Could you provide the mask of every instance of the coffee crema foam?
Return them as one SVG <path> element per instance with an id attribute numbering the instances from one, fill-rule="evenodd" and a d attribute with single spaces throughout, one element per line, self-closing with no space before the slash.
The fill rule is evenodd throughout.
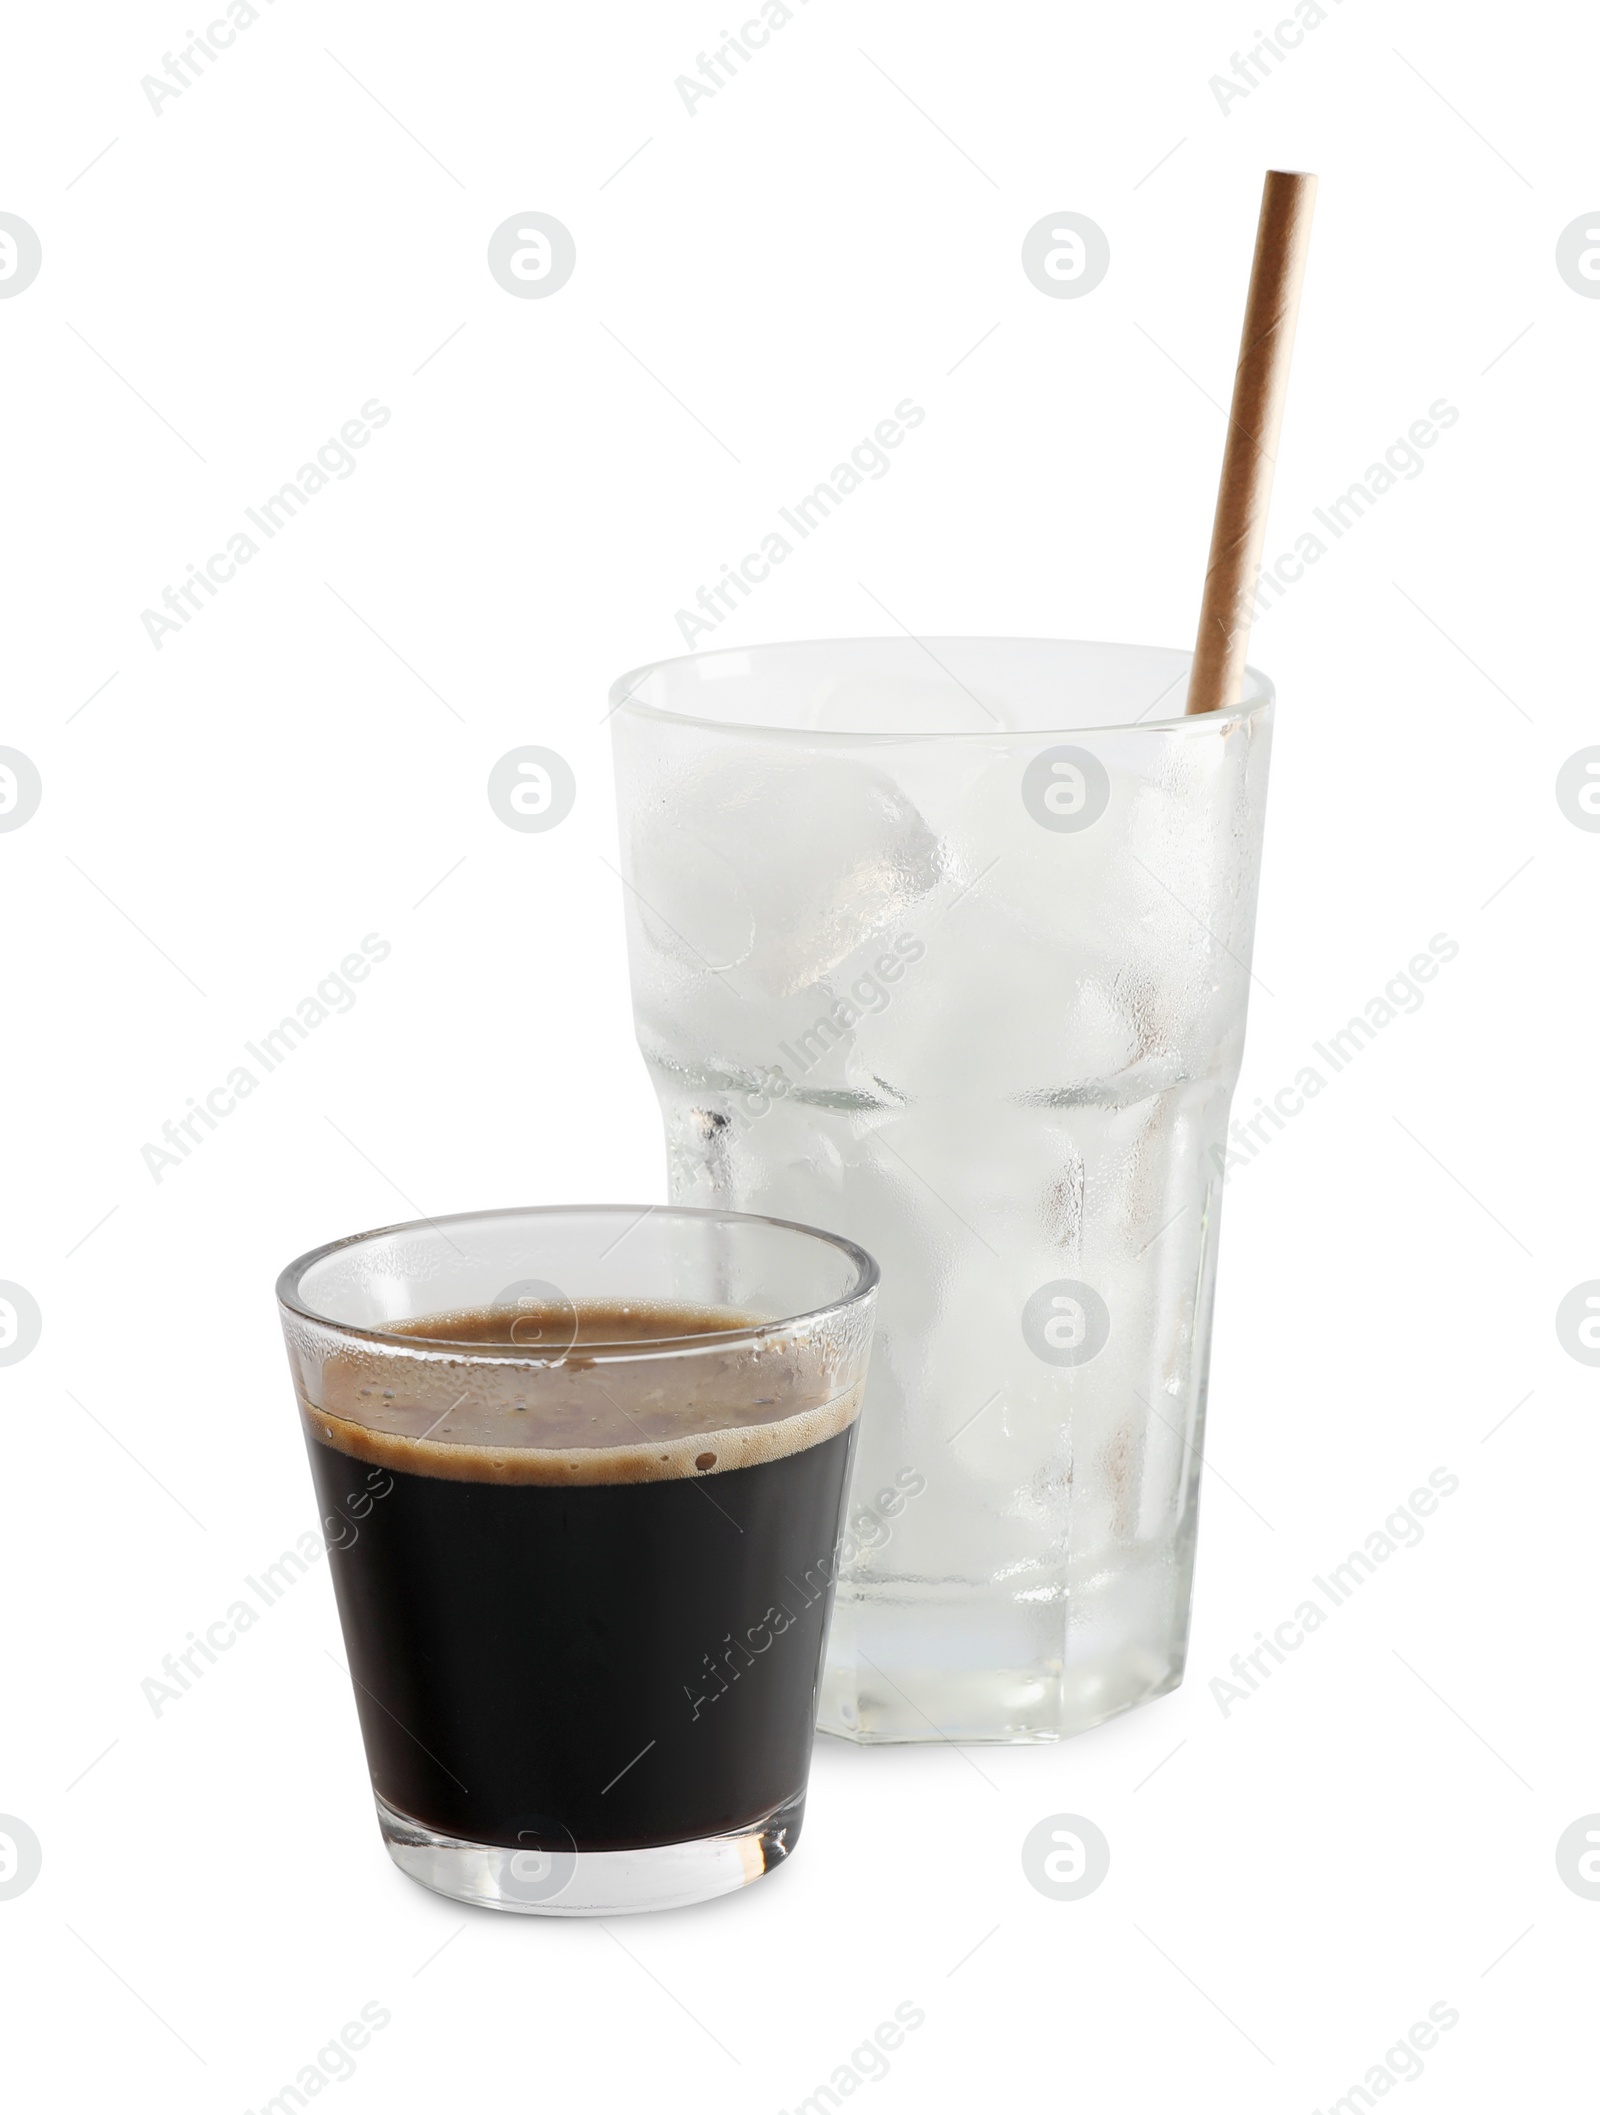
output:
<path id="1" fill-rule="evenodd" d="M 418 1476 L 500 1484 L 611 1484 L 697 1478 L 784 1458 L 821 1443 L 849 1426 L 860 1412 L 861 1384 L 837 1394 L 828 1345 L 815 1337 L 775 1334 L 720 1347 L 703 1339 L 771 1326 L 763 1318 L 727 1309 L 647 1303 L 582 1303 L 566 1307 L 473 1310 L 387 1325 L 389 1332 L 442 1348 L 550 1351 L 549 1362 L 409 1356 L 392 1346 L 352 1347 L 323 1361 L 320 1405 L 300 1400 L 308 1436 L 357 1459 Z M 595 1356 L 598 1346 L 637 1345 L 637 1357 Z M 702 1341 L 676 1350 L 675 1341 L 691 1336 Z"/>

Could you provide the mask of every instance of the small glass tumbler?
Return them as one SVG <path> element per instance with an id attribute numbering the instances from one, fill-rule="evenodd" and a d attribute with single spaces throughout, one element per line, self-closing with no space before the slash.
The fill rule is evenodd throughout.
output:
<path id="1" fill-rule="evenodd" d="M 878 1277 L 873 1259 L 848 1241 L 775 1219 L 689 1209 L 600 1206 L 487 1212 L 392 1227 L 333 1243 L 291 1263 L 277 1289 L 382 1834 L 397 1866 L 453 1899 L 513 1911 L 573 1916 L 683 1906 L 742 1887 L 790 1855 L 803 1815 L 821 1664 Z"/>

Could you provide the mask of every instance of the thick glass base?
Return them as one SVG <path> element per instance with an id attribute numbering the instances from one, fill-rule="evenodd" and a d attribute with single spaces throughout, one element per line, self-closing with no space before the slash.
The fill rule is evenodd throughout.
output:
<path id="1" fill-rule="evenodd" d="M 1181 1668 L 1160 1671 L 1129 1668 L 1120 1680 L 1067 1685 L 1033 1670 L 999 1668 L 978 1673 L 902 1668 L 890 1679 L 871 1674 L 852 1680 L 832 1669 L 822 1691 L 817 1731 L 863 1744 L 935 1742 L 1029 1744 L 1066 1740 L 1170 1691 L 1181 1681 Z"/>
<path id="2" fill-rule="evenodd" d="M 459 1902 L 516 1913 L 571 1916 L 600 1916 L 684 1907 L 736 1891 L 782 1863 L 792 1853 L 800 1832 L 805 1804 L 803 1792 L 744 1830 L 698 1840 L 620 1851 L 514 1849 L 444 1836 L 376 1801 L 380 1827 L 391 1858 L 414 1881 Z"/>
<path id="3" fill-rule="evenodd" d="M 941 1631 L 931 1629 L 927 1610 L 865 1606 L 837 1600 L 817 1723 L 819 1731 L 864 1744 L 943 1741 L 1015 1743 L 1056 1742 L 1086 1731 L 1175 1689 L 1183 1677 L 1184 1639 L 1171 1625 L 1147 1625 L 1142 1634 L 1089 1632 L 1049 1651 L 1044 1637 L 1029 1641 L 1019 1625 L 984 1621 L 984 1610 L 951 1608 Z M 1033 1643 L 1027 1659 L 1015 1649 Z"/>
<path id="4" fill-rule="evenodd" d="M 1191 1550 L 1185 1547 L 1176 1563 L 1133 1562 L 1125 1549 L 1091 1552 L 1102 1559 L 1098 1575 L 1070 1581 L 1053 1594 L 1022 1598 L 1011 1582 L 949 1578 L 934 1582 L 878 1579 L 865 1589 L 842 1580 L 836 1595 L 817 1720 L 819 1730 L 860 1743 L 945 1741 L 1015 1743 L 1054 1742 L 1080 1734 L 1175 1689 L 1184 1677 Z"/>

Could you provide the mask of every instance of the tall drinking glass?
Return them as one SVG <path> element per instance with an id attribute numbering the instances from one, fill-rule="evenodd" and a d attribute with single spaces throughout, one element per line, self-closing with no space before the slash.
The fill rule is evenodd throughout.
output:
<path id="1" fill-rule="evenodd" d="M 1186 1652 L 1222 1171 L 1245 1024 L 1268 758 L 1272 687 L 1252 670 L 1235 709 L 1183 718 L 1188 654 L 1151 648 L 1050 641 L 910 638 L 812 643 L 704 653 L 633 672 L 612 693 L 628 937 L 638 1036 L 664 1114 L 673 1200 L 787 1215 L 837 1230 L 875 1254 L 883 1272 L 876 1345 L 853 1474 L 854 1553 L 839 1576 L 819 1723 L 857 1741 L 1060 1738 L 1162 1693 L 1180 1681 Z"/>

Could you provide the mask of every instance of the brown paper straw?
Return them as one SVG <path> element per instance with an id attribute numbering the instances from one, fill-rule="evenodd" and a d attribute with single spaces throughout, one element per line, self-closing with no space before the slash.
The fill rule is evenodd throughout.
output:
<path id="1" fill-rule="evenodd" d="M 1189 715 L 1233 705 L 1240 696 L 1282 414 L 1286 397 L 1301 283 L 1306 259 L 1317 179 L 1313 175 L 1273 170 L 1266 174 L 1186 709 Z"/>

